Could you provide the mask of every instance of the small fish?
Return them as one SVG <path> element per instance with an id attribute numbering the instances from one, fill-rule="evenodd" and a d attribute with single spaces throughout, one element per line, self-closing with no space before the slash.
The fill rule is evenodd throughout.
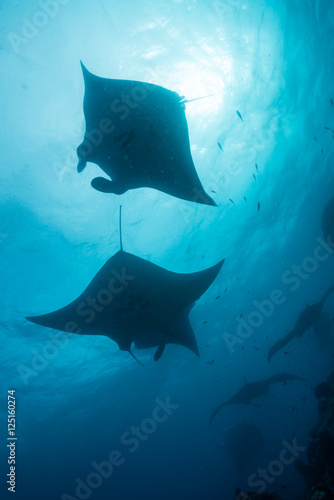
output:
<path id="1" fill-rule="evenodd" d="M 330 99 L 331 105 L 334 106 L 333 101 L 334 100 Z"/>
<path id="2" fill-rule="evenodd" d="M 243 314 L 244 313 L 240 313 L 239 317 L 241 318 Z"/>
<path id="3" fill-rule="evenodd" d="M 205 363 L 210 365 L 214 363 L 214 360 L 207 362 L 205 362 Z"/>
<path id="4" fill-rule="evenodd" d="M 284 351 L 285 356 L 286 355 L 289 355 L 290 353 L 286 351 Z"/>
<path id="5" fill-rule="evenodd" d="M 324 152 L 322 148 L 321 150 L 322 156 L 324 153 Z"/>
<path id="6" fill-rule="evenodd" d="M 229 199 L 230 202 L 234 205 L 235 205 L 234 201 L 231 199 Z"/>
<path id="7" fill-rule="evenodd" d="M 253 176 L 253 177 L 256 182 L 256 177 L 254 173 Z"/>
<path id="8" fill-rule="evenodd" d="M 243 119 L 241 113 L 237 110 L 236 112 L 238 116 L 241 120 L 243 123 Z"/>
<path id="9" fill-rule="evenodd" d="M 258 202 L 257 206 L 258 208 L 258 212 L 260 209 L 260 202 Z"/>
<path id="10" fill-rule="evenodd" d="M 216 296 L 215 300 L 219 299 L 220 297 L 220 295 Z"/>
<path id="11" fill-rule="evenodd" d="M 245 196 L 244 195 L 244 199 L 247 204 L 247 200 Z"/>
<path id="12" fill-rule="evenodd" d="M 256 170 L 258 173 L 258 167 L 257 163 L 255 163 Z"/>
<path id="13" fill-rule="evenodd" d="M 218 141 L 218 145 L 221 151 L 223 152 L 223 149 L 220 143 Z"/>
<path id="14" fill-rule="evenodd" d="M 317 143 L 317 139 L 314 135 L 314 139 Z"/>
<path id="15" fill-rule="evenodd" d="M 212 190 L 211 191 L 212 193 L 217 194 L 216 191 Z"/>
<path id="16" fill-rule="evenodd" d="M 327 130 L 332 131 L 334 134 L 334 130 L 326 126 L 324 128 Z"/>

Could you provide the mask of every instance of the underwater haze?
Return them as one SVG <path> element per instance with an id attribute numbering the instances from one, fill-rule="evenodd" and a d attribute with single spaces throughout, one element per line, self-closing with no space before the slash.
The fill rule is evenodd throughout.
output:
<path id="1" fill-rule="evenodd" d="M 322 212 L 334 195 L 334 3 L 330 0 L 27 0 L 0 0 L 1 120 L 0 216 L 1 294 L 1 498 L 48 500 L 233 500 L 237 486 L 243 491 L 274 491 L 283 500 L 302 500 L 307 485 L 295 466 L 296 459 L 305 461 L 310 432 L 319 420 L 314 387 L 326 379 L 334 367 L 334 293 L 321 306 L 321 319 L 312 314 L 285 344 L 275 344 L 292 331 L 301 312 L 320 301 L 334 281 L 334 242 L 322 230 Z M 83 106 L 85 87 L 80 61 L 95 75 L 105 78 L 146 82 L 164 87 L 190 100 L 211 95 L 185 104 L 191 154 L 200 182 L 217 207 L 190 201 L 144 186 L 118 195 L 94 190 L 90 181 L 104 172 L 91 162 L 79 175 L 77 149 L 86 133 Z M 26 318 L 57 311 L 78 298 L 105 263 L 120 250 L 119 213 L 122 205 L 122 242 L 124 251 L 175 273 L 196 273 L 226 260 L 215 280 L 190 310 L 189 319 L 197 341 L 199 357 L 182 345 L 167 344 L 161 358 L 155 361 L 156 348 L 132 349 L 137 361 L 107 336 L 66 334 L 29 322 Z M 258 428 L 264 441 L 239 472 L 224 442 L 228 430 L 244 422 Z M 247 383 L 265 380 L 276 374 L 291 374 L 299 378 L 274 384 L 248 404 L 226 405 L 209 424 L 213 409 L 229 399 Z M 15 493 L 8 490 L 9 455 L 7 391 L 15 389 Z M 295 447 L 289 461 L 282 463 L 282 451 Z M 263 468 L 268 471 L 265 479 L 258 476 Z"/>

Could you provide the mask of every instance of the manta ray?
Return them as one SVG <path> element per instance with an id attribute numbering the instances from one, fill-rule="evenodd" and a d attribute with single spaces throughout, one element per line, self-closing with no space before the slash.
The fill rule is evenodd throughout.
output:
<path id="1" fill-rule="evenodd" d="M 318 322 L 320 318 L 322 313 L 322 309 L 328 297 L 334 290 L 334 285 L 332 285 L 324 294 L 320 301 L 312 305 L 307 304 L 305 309 L 301 312 L 293 329 L 286 335 L 275 343 L 273 345 L 270 349 L 268 355 L 268 361 L 281 349 L 286 345 L 294 338 L 302 337 L 302 336 L 309 328 L 313 326 Z"/>
<path id="2" fill-rule="evenodd" d="M 253 400 L 261 396 L 266 396 L 270 389 L 271 385 L 280 382 L 286 383 L 289 381 L 296 380 L 300 380 L 304 381 L 305 380 L 293 374 L 283 373 L 279 373 L 261 381 L 251 382 L 249 383 L 245 382 L 245 385 L 234 395 L 229 399 L 220 405 L 215 408 L 212 412 L 210 423 L 211 424 L 213 420 L 222 408 L 228 405 L 241 404 L 247 405 L 251 404 Z"/>
<path id="3" fill-rule="evenodd" d="M 246 422 L 242 422 L 226 430 L 226 435 L 221 445 L 225 447 L 228 450 L 232 457 L 234 462 L 235 468 L 240 479 L 242 479 L 243 474 L 245 473 L 246 467 L 251 458 L 261 449 L 264 444 L 264 438 L 257 426 Z"/>
<path id="4" fill-rule="evenodd" d="M 88 162 L 97 164 L 111 180 L 104 177 L 95 177 L 91 183 L 92 187 L 101 192 L 120 195 L 131 189 L 147 187 L 158 190 L 178 198 L 208 205 L 216 206 L 215 202 L 205 191 L 197 174 L 191 155 L 188 128 L 185 113 L 185 105 L 188 101 L 177 93 L 157 85 L 136 81 L 101 78 L 90 73 L 81 62 L 85 85 L 84 103 L 83 103 L 86 128 L 84 139 L 77 149 L 79 161 L 77 167 L 78 173 L 82 172 Z"/>
<path id="5" fill-rule="evenodd" d="M 199 356 L 198 346 L 188 316 L 196 300 L 202 296 L 217 276 L 223 264 L 224 260 L 209 268 L 199 272 L 184 274 L 172 272 L 123 250 L 120 220 L 120 250 L 105 263 L 79 297 L 63 308 L 47 314 L 25 318 L 34 323 L 58 330 L 86 335 L 104 335 L 116 342 L 122 351 L 127 351 L 138 361 L 131 349 L 132 343 L 138 349 L 157 348 L 154 359 L 158 360 L 164 351 L 166 344 L 179 344 L 189 349 Z"/>

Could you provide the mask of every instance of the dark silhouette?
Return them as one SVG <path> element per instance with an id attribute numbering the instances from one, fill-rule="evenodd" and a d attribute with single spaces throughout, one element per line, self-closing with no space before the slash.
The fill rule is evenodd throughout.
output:
<path id="1" fill-rule="evenodd" d="M 272 345 L 269 351 L 268 356 L 268 361 L 270 361 L 274 354 L 275 354 L 292 340 L 292 339 L 300 337 L 312 326 L 320 319 L 323 307 L 328 297 L 334 290 L 334 285 L 332 285 L 324 294 L 320 301 L 312 305 L 307 305 L 305 309 L 301 312 L 295 325 L 293 329 L 285 336 Z"/>
<path id="2" fill-rule="evenodd" d="M 287 383 L 288 381 L 299 380 L 305 381 L 302 378 L 292 374 L 284 373 L 279 373 L 261 381 L 253 382 L 249 383 L 245 382 L 245 384 L 238 392 L 225 402 L 220 405 L 213 410 L 211 415 L 210 424 L 221 409 L 227 405 L 240 404 L 248 405 L 252 403 L 252 401 L 258 397 L 267 395 L 270 389 L 271 385 L 280 382 Z"/>
<path id="3" fill-rule="evenodd" d="M 101 177 L 94 178 L 91 185 L 99 191 L 106 193 L 122 194 L 128 190 L 144 187 L 153 188 L 182 199 L 199 203 L 215 206 L 217 205 L 204 190 L 196 171 L 191 155 L 188 128 L 185 113 L 185 105 L 188 101 L 177 93 L 156 85 L 138 81 L 110 79 L 98 77 L 89 72 L 81 62 L 85 83 L 84 112 L 86 123 L 85 138 L 77 150 L 79 159 L 78 172 L 82 171 L 88 162 L 96 163 L 112 180 Z"/>
<path id="4" fill-rule="evenodd" d="M 123 251 L 120 236 L 120 250 L 106 262 L 81 295 L 70 304 L 52 313 L 26 318 L 31 322 L 58 330 L 87 335 L 105 335 L 115 341 L 121 350 L 127 351 L 134 357 L 131 348 L 132 343 L 139 349 L 158 347 L 154 359 L 158 360 L 164 351 L 165 345 L 170 343 L 182 345 L 199 355 L 196 339 L 188 318 L 189 313 L 195 302 L 207 290 L 218 274 L 225 260 L 208 269 L 199 272 L 187 274 L 174 273 L 145 260 Z"/>

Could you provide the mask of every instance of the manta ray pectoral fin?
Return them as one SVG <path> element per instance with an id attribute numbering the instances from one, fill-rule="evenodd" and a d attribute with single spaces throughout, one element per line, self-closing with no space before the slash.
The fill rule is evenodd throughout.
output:
<path id="1" fill-rule="evenodd" d="M 95 177 L 91 182 L 92 187 L 98 191 L 105 193 L 123 194 L 124 192 L 124 188 L 120 186 L 120 184 L 115 181 L 111 181 L 103 177 Z"/>
<path id="2" fill-rule="evenodd" d="M 165 347 L 165 344 L 161 344 L 158 348 L 154 356 L 154 361 L 158 361 L 162 355 L 164 351 Z"/>
<path id="3" fill-rule="evenodd" d="M 175 341 L 171 340 L 172 343 L 176 343 L 185 346 L 193 352 L 199 357 L 199 352 L 196 339 L 193 330 L 189 321 L 188 315 L 195 303 L 193 303 L 183 311 L 177 316 L 175 321 L 172 327 L 170 332 L 171 338 L 175 337 Z"/>

